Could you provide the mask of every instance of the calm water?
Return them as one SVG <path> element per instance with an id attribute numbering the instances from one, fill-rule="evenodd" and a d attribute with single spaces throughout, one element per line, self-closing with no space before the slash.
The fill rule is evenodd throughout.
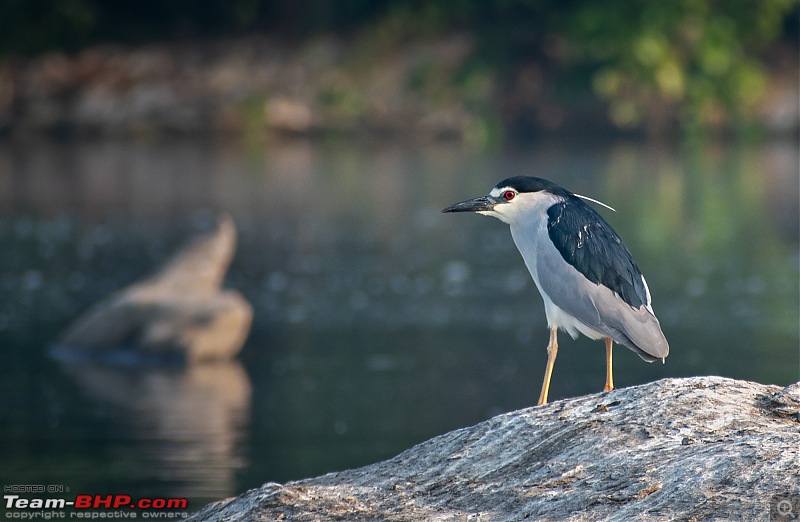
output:
<path id="1" fill-rule="evenodd" d="M 430 437 L 535 403 L 543 373 L 547 332 L 542 303 L 504 224 L 481 216 L 440 214 L 441 207 L 486 192 L 500 179 L 515 174 L 537 174 L 614 206 L 619 212 L 601 211 L 627 242 L 647 277 L 671 351 L 666 365 L 645 363 L 627 349 L 616 350 L 615 382 L 620 388 L 665 377 L 714 374 L 784 385 L 799 380 L 798 329 L 798 152 L 793 141 L 742 148 L 541 143 L 526 149 L 480 152 L 452 145 L 412 147 L 303 142 L 258 146 L 201 141 L 0 143 L 0 386 L 0 477 L 4 484 L 59 484 L 74 492 L 158 497 L 189 496 L 191 509 L 269 481 L 285 481 L 375 462 Z M 207 229 L 218 211 L 230 212 L 239 226 L 239 247 L 226 284 L 249 298 L 256 312 L 252 332 L 238 362 L 185 369 L 62 365 L 46 357 L 48 345 L 68 322 L 92 303 L 154 269 L 194 233 Z M 551 391 L 552 400 L 601 390 L 605 377 L 602 343 L 563 336 Z"/>

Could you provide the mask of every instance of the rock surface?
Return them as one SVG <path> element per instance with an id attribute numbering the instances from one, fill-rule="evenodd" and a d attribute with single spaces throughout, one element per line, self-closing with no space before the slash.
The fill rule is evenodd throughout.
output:
<path id="1" fill-rule="evenodd" d="M 368 466 L 281 485 L 272 482 L 233 498 L 210 504 L 193 516 L 193 520 L 224 521 L 297 520 L 394 520 L 398 521 L 515 520 L 769 520 L 782 520 L 776 510 L 777 501 L 789 499 L 795 508 L 800 505 L 800 383 L 784 388 L 718 377 L 699 377 L 665 380 L 612 392 L 575 398 L 501 415 L 472 427 L 457 430 L 422 443 L 389 460 Z"/>
<path id="2" fill-rule="evenodd" d="M 240 351 L 249 331 L 252 318 L 252 307 L 237 291 L 220 289 L 235 250 L 236 230 L 232 218 L 224 217 L 212 233 L 198 238 L 182 250 L 160 270 L 145 280 L 124 288 L 92 307 L 69 326 L 56 344 L 56 355 L 78 355 L 128 361 L 174 361 L 188 363 L 210 360 L 232 359 Z"/>

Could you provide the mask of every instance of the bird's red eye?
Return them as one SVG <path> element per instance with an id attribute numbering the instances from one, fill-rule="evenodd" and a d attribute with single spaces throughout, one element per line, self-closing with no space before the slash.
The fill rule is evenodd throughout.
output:
<path id="1" fill-rule="evenodd" d="M 503 198 L 508 201 L 513 200 L 516 195 L 515 191 L 509 190 L 508 190 L 503 193 Z"/>

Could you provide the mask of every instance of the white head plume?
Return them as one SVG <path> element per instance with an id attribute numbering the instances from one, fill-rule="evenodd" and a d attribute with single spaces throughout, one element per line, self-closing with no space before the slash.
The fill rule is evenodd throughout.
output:
<path id="1" fill-rule="evenodd" d="M 575 194 L 575 196 L 585 200 L 587 200 L 602 206 L 614 212 L 616 212 L 616 210 L 612 207 L 602 202 L 589 197 L 578 194 Z"/>

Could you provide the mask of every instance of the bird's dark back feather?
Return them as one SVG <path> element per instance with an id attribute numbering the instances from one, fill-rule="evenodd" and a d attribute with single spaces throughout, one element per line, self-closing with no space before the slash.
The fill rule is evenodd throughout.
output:
<path id="1" fill-rule="evenodd" d="M 638 308 L 643 304 L 648 304 L 647 293 L 640 270 L 635 263 L 630 252 L 613 229 L 599 214 L 580 199 L 571 194 L 562 201 L 548 208 L 548 233 L 551 240 L 566 262 L 570 264 L 590 281 L 596 284 L 602 284 L 618 294 L 625 302 L 634 308 Z"/>

